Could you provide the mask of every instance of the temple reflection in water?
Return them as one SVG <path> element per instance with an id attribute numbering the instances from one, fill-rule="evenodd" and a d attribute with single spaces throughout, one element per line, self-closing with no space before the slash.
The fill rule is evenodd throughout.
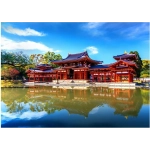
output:
<path id="1" fill-rule="evenodd" d="M 105 104 L 114 109 L 114 114 L 119 114 L 125 117 L 126 118 L 128 118 L 128 116 L 137 116 L 143 104 L 143 98 L 141 94 L 141 89 L 111 89 L 103 87 L 94 87 L 86 89 L 76 89 L 73 87 L 69 88 L 71 89 L 62 88 L 54 87 L 56 88 L 50 87 L 34 87 L 30 88 L 23 88 L 25 89 L 19 88 L 21 89 L 15 88 L 2 88 L 2 90 L 1 94 L 2 100 L 6 105 L 10 113 L 15 112 L 24 112 L 26 108 L 26 104 L 28 104 L 31 111 L 35 111 L 39 112 L 41 111 L 45 111 L 50 114 L 50 113 L 54 113 L 56 110 L 60 110 L 65 109 L 70 113 L 68 114 L 77 114 L 82 115 L 88 118 L 88 114 L 93 110 L 98 107 L 102 107 Z"/>

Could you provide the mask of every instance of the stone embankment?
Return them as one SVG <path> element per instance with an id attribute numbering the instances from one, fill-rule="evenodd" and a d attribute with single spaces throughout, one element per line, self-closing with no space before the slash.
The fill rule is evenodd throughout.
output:
<path id="1" fill-rule="evenodd" d="M 129 88 L 134 89 L 136 87 L 136 83 L 110 83 L 111 82 L 107 83 L 109 82 L 104 83 L 92 82 L 87 82 L 83 81 L 83 82 L 80 80 L 75 81 L 71 80 L 69 80 L 65 81 L 67 80 L 56 81 L 56 80 L 52 82 L 34 82 L 36 83 L 32 82 L 27 82 L 23 85 L 28 86 L 46 86 L 61 87 L 72 87 L 76 88 L 75 87 L 79 89 L 82 87 L 82 88 L 85 87 L 83 88 L 92 87 L 102 87 L 117 88 Z"/>

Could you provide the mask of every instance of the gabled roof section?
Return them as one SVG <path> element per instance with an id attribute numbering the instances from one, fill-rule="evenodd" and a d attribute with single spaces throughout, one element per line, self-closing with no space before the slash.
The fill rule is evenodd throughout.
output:
<path id="1" fill-rule="evenodd" d="M 136 66 L 134 67 L 138 68 L 135 62 L 131 61 L 124 60 L 120 60 L 116 62 L 108 65 L 110 66 L 108 67 L 112 67 L 117 65 L 118 64 L 122 63 L 126 64 L 130 66 Z"/>
<path id="2" fill-rule="evenodd" d="M 135 62 L 131 61 L 124 60 L 120 60 L 114 63 L 109 64 L 99 65 L 92 66 L 88 69 L 93 70 L 97 70 L 102 69 L 100 70 L 107 69 L 108 69 L 112 67 L 115 67 L 119 69 L 120 68 L 128 68 L 128 66 L 133 66 L 137 68 L 138 68 Z M 125 64 L 127 65 L 116 66 L 119 64 Z"/>
<path id="3" fill-rule="evenodd" d="M 99 64 L 103 62 L 101 61 L 99 61 L 91 59 L 88 54 L 86 50 L 85 52 L 73 54 L 68 54 L 68 55 L 65 59 L 52 61 L 55 65 L 56 62 L 56 64 L 65 63 L 72 62 L 80 60 L 84 60 L 85 59 L 91 61 L 93 63 Z"/>
<path id="4" fill-rule="evenodd" d="M 90 70 L 95 69 L 106 69 L 110 67 L 107 65 L 96 65 L 94 66 L 93 66 L 89 68 Z"/>
<path id="5" fill-rule="evenodd" d="M 52 67 L 48 64 L 39 64 L 35 67 Z"/>
<path id="6" fill-rule="evenodd" d="M 28 73 L 52 73 L 56 70 L 51 69 L 49 70 L 43 70 L 33 69 L 29 69 L 25 72 Z"/>
<path id="7" fill-rule="evenodd" d="M 68 60 L 70 59 L 73 60 L 71 59 L 76 59 L 87 56 L 89 57 L 87 51 L 85 51 L 85 52 L 73 54 L 68 54 L 67 58 L 64 58 Z"/>
<path id="8" fill-rule="evenodd" d="M 125 60 L 131 59 L 129 60 L 133 59 L 131 60 L 136 60 L 137 58 L 136 54 L 124 54 L 115 56 L 112 57 L 116 60 L 122 60 L 127 59 Z"/>
<path id="9" fill-rule="evenodd" d="M 53 67 L 48 64 L 40 64 L 38 65 L 37 65 L 35 69 L 43 70 L 47 70 L 52 69 L 52 68 Z"/>

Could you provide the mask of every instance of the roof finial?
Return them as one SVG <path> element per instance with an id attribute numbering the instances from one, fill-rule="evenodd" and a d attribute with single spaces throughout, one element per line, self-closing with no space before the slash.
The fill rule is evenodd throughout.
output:
<path id="1" fill-rule="evenodd" d="M 127 54 L 126 50 L 124 53 L 125 54 Z"/>

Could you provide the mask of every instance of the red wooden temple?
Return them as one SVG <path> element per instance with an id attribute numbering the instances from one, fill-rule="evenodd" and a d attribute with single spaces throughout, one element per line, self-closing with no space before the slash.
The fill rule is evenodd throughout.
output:
<path id="1" fill-rule="evenodd" d="M 54 69 L 53 71 L 53 69 L 50 65 L 46 64 L 39 64 L 41 65 L 37 65 L 36 68 L 30 69 L 26 71 L 28 72 L 26 72 L 28 76 L 29 80 L 29 82 L 36 82 L 34 81 L 42 82 L 40 81 L 45 82 L 51 82 L 51 81 L 56 79 L 56 73 Z"/>
<path id="2" fill-rule="evenodd" d="M 60 66 L 60 70 L 59 68 L 57 72 L 58 79 L 80 79 L 85 80 L 89 79 L 90 75 L 89 69 L 90 67 L 95 65 L 100 64 L 103 62 L 101 61 L 97 61 L 90 58 L 86 50 L 85 52 L 74 54 L 68 54 L 67 58 L 57 61 L 53 61 L 53 63 L 58 65 Z"/>
<path id="3" fill-rule="evenodd" d="M 45 81 L 50 82 L 53 80 L 66 80 L 70 79 L 75 80 L 88 80 L 90 79 L 96 82 L 133 82 L 133 78 L 136 74 L 135 70 L 137 67 L 136 63 L 134 62 L 137 58 L 135 54 L 125 54 L 119 55 L 112 57 L 117 61 L 115 62 L 110 64 L 106 64 L 102 65 L 103 61 L 99 61 L 91 59 L 88 54 L 86 50 L 85 52 L 73 54 L 68 54 L 68 55 L 65 59 L 52 61 L 54 62 L 52 63 L 59 65 L 59 67 L 54 69 L 50 66 L 45 64 L 38 65 L 37 67 L 33 69 L 29 69 L 27 72 L 28 78 L 29 76 L 29 81 Z"/>

